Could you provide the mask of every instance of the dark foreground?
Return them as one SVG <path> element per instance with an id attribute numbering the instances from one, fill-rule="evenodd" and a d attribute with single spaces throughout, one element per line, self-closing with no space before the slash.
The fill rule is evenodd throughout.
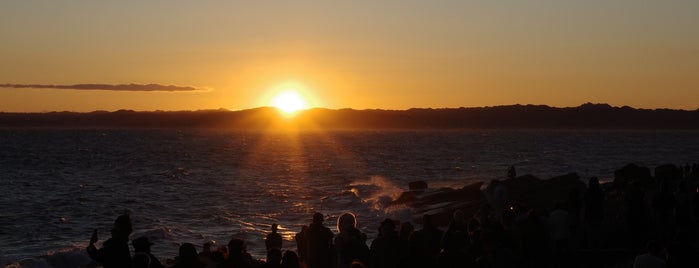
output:
<path id="1" fill-rule="evenodd" d="M 309 223 L 296 236 L 297 250 L 284 252 L 281 237 L 273 230 L 265 241 L 269 252 L 266 261 L 254 260 L 245 250 L 245 240 L 233 239 L 225 246 L 206 244 L 199 250 L 189 242 L 180 246 L 179 256 L 161 263 L 158 258 L 168 259 L 174 256 L 152 256 L 149 249 L 151 244 L 147 238 L 130 239 L 132 228 L 129 216 L 121 216 L 115 222 L 111 238 L 99 246 L 92 240 L 87 250 L 95 262 L 87 266 L 120 267 L 350 267 L 638 267 L 699 267 L 698 235 L 699 209 L 699 165 L 663 165 L 655 168 L 652 177 L 650 169 L 630 164 L 614 172 L 614 181 L 602 184 L 592 177 L 586 186 L 575 173 L 544 180 L 528 175 L 518 177 L 512 172 L 508 179 L 492 181 L 483 191 L 479 183 L 459 189 L 428 189 L 423 182 L 411 183 L 411 188 L 389 206 L 410 206 L 417 212 L 415 224 L 387 219 L 381 222 L 378 236 L 368 239 L 357 227 L 356 218 L 350 213 L 338 217 L 336 234 L 326 227 L 323 221 L 330 218 L 319 213 L 309 217 Z M 59 261 L 53 266 L 62 267 Z"/>

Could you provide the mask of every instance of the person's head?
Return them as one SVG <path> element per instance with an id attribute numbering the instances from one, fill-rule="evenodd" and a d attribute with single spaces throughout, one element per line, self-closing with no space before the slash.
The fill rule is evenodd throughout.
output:
<path id="1" fill-rule="evenodd" d="M 282 253 L 280 249 L 276 248 L 271 248 L 267 253 L 267 261 L 265 262 L 272 264 L 280 264 L 280 263 L 282 260 Z"/>
<path id="2" fill-rule="evenodd" d="M 133 267 L 136 268 L 146 268 L 150 267 L 151 263 L 151 260 L 149 255 L 145 253 L 141 252 L 139 252 L 134 255 L 132 259 Z"/>
<path id="3" fill-rule="evenodd" d="M 242 239 L 236 238 L 232 238 L 228 244 L 228 250 L 229 256 L 240 256 L 245 253 L 246 249 L 245 241 Z"/>
<path id="4" fill-rule="evenodd" d="M 409 222 L 406 221 L 401 224 L 400 231 L 400 236 L 403 237 L 408 237 L 412 234 L 414 230 L 414 226 Z"/>
<path id="5" fill-rule="evenodd" d="M 183 243 L 179 248 L 179 257 L 181 261 L 187 261 L 198 260 L 198 254 L 194 245 L 190 243 Z"/>
<path id="6" fill-rule="evenodd" d="M 113 237 L 117 237 L 124 238 L 128 239 L 128 236 L 133 232 L 131 220 L 129 214 L 123 214 L 118 217 L 115 221 L 111 233 Z"/>
<path id="7" fill-rule="evenodd" d="M 380 226 L 379 229 L 379 234 L 382 235 L 387 235 L 392 232 L 394 232 L 396 227 L 394 221 L 388 218 L 386 218 L 386 219 L 382 221 Z"/>
<path id="8" fill-rule="evenodd" d="M 211 247 L 215 245 L 216 243 L 216 241 L 212 240 L 209 241 L 203 244 L 203 251 L 206 252 L 211 252 Z"/>
<path id="9" fill-rule="evenodd" d="M 323 222 L 323 218 L 324 218 L 323 214 L 317 212 L 313 214 L 313 223 L 316 224 L 322 224 Z"/>
<path id="10" fill-rule="evenodd" d="M 272 232 L 276 233 L 278 229 L 278 224 L 274 223 L 271 225 Z"/>
<path id="11" fill-rule="evenodd" d="M 598 189 L 599 187 L 599 179 L 596 177 L 591 177 L 589 180 L 588 184 L 588 188 L 591 189 Z"/>
<path id="12" fill-rule="evenodd" d="M 292 268 L 300 267 L 299 258 L 297 254 L 293 251 L 288 250 L 284 252 L 281 263 L 283 267 L 287 267 Z"/>
<path id="13" fill-rule="evenodd" d="M 658 256 L 661 255 L 662 251 L 662 246 L 659 241 L 653 240 L 649 240 L 646 246 L 647 253 Z"/>
<path id="14" fill-rule="evenodd" d="M 365 268 L 365 265 L 359 260 L 353 260 L 351 264 L 350 263 L 350 268 Z"/>
<path id="15" fill-rule="evenodd" d="M 357 223 L 355 215 L 349 212 L 347 212 L 340 216 L 337 221 L 337 228 L 338 232 L 343 232 L 356 228 Z"/>
<path id="16" fill-rule="evenodd" d="M 141 252 L 150 253 L 150 249 L 153 244 L 154 243 L 150 242 L 148 238 L 144 236 L 132 240 L 132 245 L 134 249 L 135 252 Z"/>

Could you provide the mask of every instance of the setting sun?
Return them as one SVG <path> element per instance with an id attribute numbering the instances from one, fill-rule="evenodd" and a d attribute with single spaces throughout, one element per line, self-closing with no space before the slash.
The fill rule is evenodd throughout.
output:
<path id="1" fill-rule="evenodd" d="M 272 105 L 280 110 L 285 113 L 290 114 L 295 112 L 299 110 L 307 108 L 307 104 L 305 100 L 301 96 L 300 94 L 293 90 L 286 90 L 276 95 L 272 101 Z"/>

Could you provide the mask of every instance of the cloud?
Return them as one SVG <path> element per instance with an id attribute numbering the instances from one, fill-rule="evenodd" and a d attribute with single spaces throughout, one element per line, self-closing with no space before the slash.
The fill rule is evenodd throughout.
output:
<path id="1" fill-rule="evenodd" d="M 86 84 L 62 85 L 38 84 L 0 84 L 0 88 L 28 88 L 51 89 L 83 90 L 96 90 L 119 91 L 157 92 L 181 92 L 202 91 L 206 91 L 207 89 L 188 86 L 165 85 L 155 84 L 132 84 Z"/>

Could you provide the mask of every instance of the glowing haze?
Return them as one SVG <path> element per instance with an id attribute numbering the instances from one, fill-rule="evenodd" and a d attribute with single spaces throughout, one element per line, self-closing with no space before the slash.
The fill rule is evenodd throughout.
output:
<path id="1" fill-rule="evenodd" d="M 403 109 L 414 107 L 460 107 L 511 104 L 546 104 L 554 106 L 576 106 L 585 102 L 607 103 L 645 108 L 697 109 L 699 103 L 699 1 L 659 1 L 637 0 L 599 1 L 535 1 L 513 0 L 487 1 L 260 1 L 11 1 L 0 1 L 0 111 L 15 112 L 116 110 L 120 109 L 151 110 L 243 109 L 271 105 L 274 96 L 291 83 L 309 107 Z M 102 85 L 96 90 L 73 89 L 71 85 Z M 123 85 L 145 85 L 134 90 Z"/>

